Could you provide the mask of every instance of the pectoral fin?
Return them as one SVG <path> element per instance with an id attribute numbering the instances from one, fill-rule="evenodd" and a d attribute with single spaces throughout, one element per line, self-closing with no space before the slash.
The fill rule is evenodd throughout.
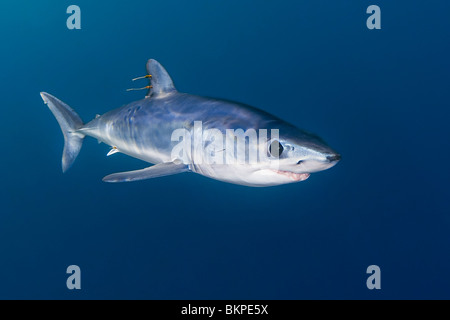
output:
<path id="1" fill-rule="evenodd" d="M 109 175 L 103 178 L 103 181 L 112 183 L 119 182 L 128 182 L 148 179 L 171 175 L 189 171 L 188 165 L 181 163 L 168 162 L 166 163 L 160 163 L 144 169 L 132 171 L 124 172 L 117 173 Z"/>

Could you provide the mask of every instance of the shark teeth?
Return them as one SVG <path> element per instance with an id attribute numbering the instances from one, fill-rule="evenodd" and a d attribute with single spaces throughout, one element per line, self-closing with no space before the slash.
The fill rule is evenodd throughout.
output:
<path id="1" fill-rule="evenodd" d="M 286 176 L 294 181 L 302 181 L 308 179 L 310 175 L 309 173 L 296 173 L 287 171 L 275 170 L 274 171 L 278 174 L 284 175 Z"/>

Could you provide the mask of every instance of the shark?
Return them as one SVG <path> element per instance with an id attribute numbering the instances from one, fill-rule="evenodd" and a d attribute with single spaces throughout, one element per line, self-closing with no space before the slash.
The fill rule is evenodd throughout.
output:
<path id="1" fill-rule="evenodd" d="M 179 92 L 165 68 L 157 60 L 151 59 L 146 63 L 147 75 L 140 77 L 149 79 L 148 91 L 144 99 L 135 101 L 96 117 L 88 123 L 84 123 L 76 112 L 68 105 L 45 91 L 40 93 L 43 100 L 55 117 L 64 136 L 64 146 L 62 158 L 62 171 L 66 172 L 73 164 L 81 149 L 84 138 L 89 136 L 111 147 L 108 156 L 119 152 L 144 161 L 152 165 L 142 169 L 109 174 L 102 179 L 106 182 L 129 182 L 154 178 L 187 172 L 191 172 L 224 182 L 252 187 L 267 187 L 303 181 L 310 177 L 310 174 L 331 168 L 340 161 L 341 155 L 328 146 L 320 137 L 299 128 L 267 112 L 245 104 L 227 100 L 205 97 Z"/>

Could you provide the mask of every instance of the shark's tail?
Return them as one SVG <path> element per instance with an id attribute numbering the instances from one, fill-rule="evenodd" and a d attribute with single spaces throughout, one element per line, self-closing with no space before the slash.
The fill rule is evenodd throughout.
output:
<path id="1" fill-rule="evenodd" d="M 55 97 L 45 92 L 40 92 L 41 96 L 57 120 L 63 133 L 65 142 L 62 159 L 62 168 L 63 172 L 69 169 L 75 160 L 81 148 L 84 136 L 84 135 L 76 131 L 84 125 L 80 117 L 66 104 Z"/>

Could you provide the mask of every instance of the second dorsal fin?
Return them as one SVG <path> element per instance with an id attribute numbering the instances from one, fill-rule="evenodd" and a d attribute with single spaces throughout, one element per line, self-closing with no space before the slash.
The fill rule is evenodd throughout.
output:
<path id="1" fill-rule="evenodd" d="M 176 91 L 176 89 L 171 78 L 163 66 L 157 61 L 153 59 L 149 59 L 147 63 L 147 73 L 152 76 L 150 80 L 151 84 L 151 87 L 146 97 L 161 97 L 166 95 L 172 92 Z"/>

